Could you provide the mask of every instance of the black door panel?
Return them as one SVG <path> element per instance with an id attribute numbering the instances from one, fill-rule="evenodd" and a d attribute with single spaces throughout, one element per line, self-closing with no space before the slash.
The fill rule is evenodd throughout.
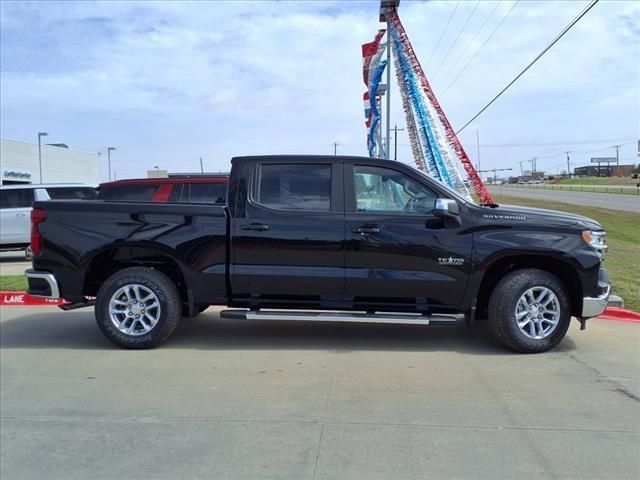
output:
<path id="1" fill-rule="evenodd" d="M 320 165 L 280 163 L 276 165 L 264 164 L 258 167 L 253 176 L 265 175 L 252 180 L 245 211 L 232 221 L 231 285 L 234 302 L 250 306 L 274 306 L 281 302 L 320 307 L 342 298 L 344 291 L 345 222 L 342 192 L 342 165 Z"/>
<path id="2" fill-rule="evenodd" d="M 470 256 L 471 250 L 462 236 L 458 235 L 458 229 L 445 228 L 441 219 L 383 217 L 369 218 L 358 213 L 347 217 L 347 231 L 351 232 L 354 227 L 368 221 L 379 226 L 381 232 L 374 234 L 364 234 L 350 233 L 346 258 L 346 292 L 356 303 L 403 303 L 433 306 L 457 306 L 463 294 L 471 261 Z"/>
<path id="3" fill-rule="evenodd" d="M 345 165 L 345 175 L 347 250 L 345 258 L 345 294 L 357 305 L 428 309 L 435 308 L 455 310 L 463 297 L 471 262 L 471 240 L 463 231 L 464 227 L 446 228 L 442 219 L 432 214 L 437 195 L 417 180 L 391 168 Z"/>

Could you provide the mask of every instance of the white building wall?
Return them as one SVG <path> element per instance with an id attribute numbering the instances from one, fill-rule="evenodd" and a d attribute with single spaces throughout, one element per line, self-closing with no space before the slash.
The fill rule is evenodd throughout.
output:
<path id="1" fill-rule="evenodd" d="M 29 143 L 6 139 L 0 139 L 0 176 L 1 180 L 24 181 L 31 183 L 82 183 L 93 185 L 99 184 L 102 180 L 100 155 L 96 153 L 85 152 L 42 144 L 42 182 L 40 180 L 38 150 L 38 145 Z"/>

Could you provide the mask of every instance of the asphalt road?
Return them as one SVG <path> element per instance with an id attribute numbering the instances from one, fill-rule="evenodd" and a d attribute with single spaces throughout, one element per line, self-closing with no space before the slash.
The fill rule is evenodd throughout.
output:
<path id="1" fill-rule="evenodd" d="M 531 189 L 516 187 L 504 187 L 490 186 L 488 191 L 493 194 L 502 193 L 500 194 L 516 197 L 555 201 L 578 205 L 604 208 L 608 209 L 640 213 L 640 195 L 615 194 L 586 192 L 549 190 L 539 189 Z"/>
<path id="2" fill-rule="evenodd" d="M 242 321 L 220 320 L 213 308 L 197 319 L 185 319 L 173 339 L 161 348 L 149 351 L 128 351 L 114 348 L 100 335 L 89 311 L 62 312 L 54 308 L 4 307 L 0 312 L 1 479 L 121 479 L 136 478 L 277 479 L 568 478 L 640 478 L 640 324 L 593 320 L 585 332 L 579 332 L 576 324 L 557 350 L 543 355 L 519 355 L 502 350 L 482 326 L 447 325 L 439 327 Z"/>

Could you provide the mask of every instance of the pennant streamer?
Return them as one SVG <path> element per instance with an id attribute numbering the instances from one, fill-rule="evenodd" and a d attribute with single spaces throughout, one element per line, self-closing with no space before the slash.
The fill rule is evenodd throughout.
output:
<path id="1" fill-rule="evenodd" d="M 481 204 L 494 204 L 492 199 L 455 133 L 435 96 L 410 42 L 395 8 L 386 11 L 390 22 L 390 30 L 387 34 L 387 44 L 392 47 L 394 65 L 414 161 L 418 168 L 437 180 L 454 189 L 464 196 L 470 198 L 462 173 L 463 168 Z M 380 116 L 375 97 L 386 62 L 379 61 L 386 45 L 379 43 L 385 30 L 379 30 L 373 42 L 363 45 L 363 77 L 368 88 L 368 92 L 369 108 L 366 112 L 367 124 L 369 131 L 368 139 L 369 155 L 378 157 L 382 150 L 379 130 Z"/>
<path id="2" fill-rule="evenodd" d="M 381 116 L 378 106 L 378 99 L 377 95 L 384 70 L 387 65 L 387 60 L 380 61 L 387 45 L 379 42 L 386 31 L 382 29 L 377 32 L 373 42 L 362 45 L 363 67 L 363 79 L 368 91 L 363 96 L 365 103 L 365 111 L 366 125 L 368 130 L 367 141 L 368 150 L 371 157 L 385 157 L 385 152 L 382 145 L 381 137 L 380 120 Z"/>

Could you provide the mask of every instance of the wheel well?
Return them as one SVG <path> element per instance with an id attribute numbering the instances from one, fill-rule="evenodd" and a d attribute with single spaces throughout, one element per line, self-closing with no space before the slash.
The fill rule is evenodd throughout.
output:
<path id="1" fill-rule="evenodd" d="M 184 276 L 177 262 L 170 255 L 158 250 L 141 247 L 118 247 L 101 252 L 92 259 L 86 271 L 83 291 L 86 296 L 95 296 L 103 282 L 117 271 L 127 268 L 137 266 L 151 267 L 165 274 L 175 283 L 185 301 L 186 284 Z"/>
<path id="2" fill-rule="evenodd" d="M 573 267 L 564 261 L 543 256 L 530 255 L 532 256 L 515 256 L 502 259 L 491 265 L 484 275 L 477 295 L 476 317 L 481 318 L 486 318 L 490 294 L 498 282 L 507 274 L 513 271 L 526 268 L 533 268 L 546 271 L 556 276 L 564 285 L 569 296 L 572 316 L 579 315 L 581 310 L 582 294 L 579 278 Z"/>

